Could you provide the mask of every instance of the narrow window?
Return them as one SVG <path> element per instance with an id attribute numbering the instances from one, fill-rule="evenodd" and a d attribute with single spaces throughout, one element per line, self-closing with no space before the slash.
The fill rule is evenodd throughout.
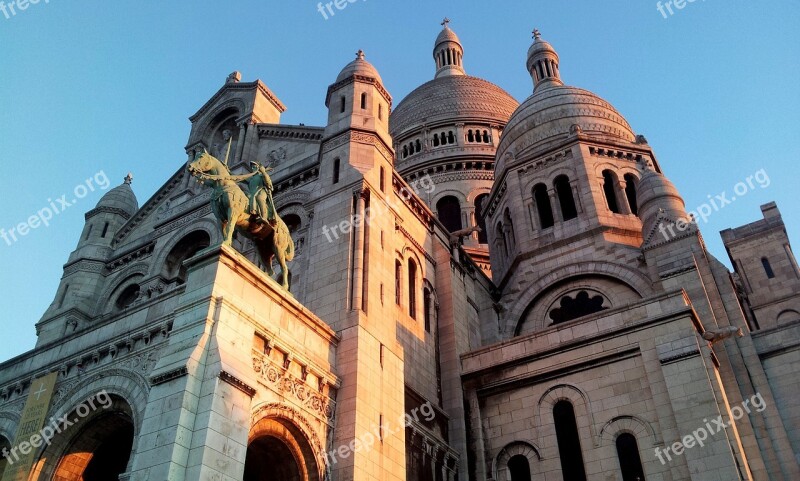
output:
<path id="1" fill-rule="evenodd" d="M 554 181 L 554 186 L 556 190 L 562 214 L 562 220 L 566 221 L 577 217 L 577 210 L 568 176 L 560 175 Z"/>
<path id="2" fill-rule="evenodd" d="M 608 208 L 611 212 L 619 214 L 620 210 L 617 202 L 615 185 L 616 181 L 612 172 L 606 170 L 602 172 L 603 180 L 603 189 Z"/>
<path id="3" fill-rule="evenodd" d="M 104 225 L 103 232 L 102 230 L 101 237 L 104 238 L 105 238 L 107 234 L 109 226 L 109 224 L 107 221 Z"/>
<path id="4" fill-rule="evenodd" d="M 544 75 L 542 71 L 542 67 L 540 62 L 537 62 L 536 64 L 540 80 L 544 78 Z"/>
<path id="5" fill-rule="evenodd" d="M 496 228 L 495 236 L 497 241 L 501 246 L 507 258 L 509 254 L 508 247 L 505 241 L 505 238 L 503 226 L 501 222 L 498 222 Z"/>
<path id="6" fill-rule="evenodd" d="M 439 219 L 450 232 L 454 232 L 463 229 L 461 218 L 461 208 L 460 203 L 456 197 L 452 196 L 445 196 L 438 201 L 436 205 L 437 214 Z"/>
<path id="7" fill-rule="evenodd" d="M 333 184 L 337 184 L 339 182 L 340 166 L 340 161 L 339 157 L 334 159 L 333 171 L 332 182 Z"/>
<path id="8" fill-rule="evenodd" d="M 528 459 L 523 455 L 514 455 L 508 462 L 508 468 L 511 480 L 512 481 L 531 481 L 531 476 L 530 467 Z"/>
<path id="9" fill-rule="evenodd" d="M 573 407 L 571 403 L 567 401 L 558 401 L 553 408 L 553 413 L 557 439 L 558 450 L 562 468 L 563 478 L 570 481 L 586 481 L 586 477 L 575 415 Z"/>
<path id="10" fill-rule="evenodd" d="M 345 102 L 345 98 L 346 97 L 342 96 L 340 98 L 340 112 L 343 113 L 345 112 L 345 106 L 346 108 Z"/>
<path id="11" fill-rule="evenodd" d="M 534 202 L 537 210 L 540 226 L 543 229 L 551 227 L 554 225 L 554 218 L 549 196 L 547 191 L 547 187 L 543 184 L 538 184 L 534 187 L 533 192 Z"/>
<path id="12" fill-rule="evenodd" d="M 550 68 L 550 64 L 549 62 L 545 62 L 545 65 L 548 77 L 552 77 L 553 76 Z"/>
<path id="13" fill-rule="evenodd" d="M 472 130 L 468 130 L 467 141 L 470 142 L 474 142 L 475 140 Z"/>
<path id="14" fill-rule="evenodd" d="M 409 313 L 410 317 L 416 319 L 416 288 L 417 266 L 413 259 L 409 259 L 408 268 L 408 276 L 409 304 L 408 303 Z"/>
<path id="15" fill-rule="evenodd" d="M 385 192 L 385 170 L 383 166 L 381 166 L 379 170 L 379 176 L 380 174 L 379 183 L 379 188 L 381 192 Z"/>
<path id="16" fill-rule="evenodd" d="M 775 277 L 773 270 L 769 261 L 766 257 L 762 257 L 761 260 L 764 269 L 767 276 L 767 277 L 771 279 Z"/>
<path id="17" fill-rule="evenodd" d="M 419 139 L 418 138 L 415 142 L 415 152 L 417 153 L 421 151 L 421 143 Z"/>
<path id="18" fill-rule="evenodd" d="M 451 65 L 452 61 L 451 56 L 451 51 L 448 49 L 446 53 L 447 53 L 447 65 Z"/>
<path id="19" fill-rule="evenodd" d="M 636 188 L 636 184 L 637 178 L 632 174 L 625 174 L 624 179 L 626 183 L 625 190 L 626 197 L 630 208 L 631 213 L 638 216 L 638 205 Z"/>
<path id="20" fill-rule="evenodd" d="M 423 298 L 424 320 L 424 325 L 426 332 L 431 332 L 431 310 L 432 306 L 431 297 L 431 292 L 427 287 L 423 291 Z"/>
<path id="21" fill-rule="evenodd" d="M 440 135 L 440 142 L 442 145 L 446 145 L 447 144 L 447 140 L 446 136 L 444 132 L 443 131 Z"/>
<path id="22" fill-rule="evenodd" d="M 366 93 L 362 93 L 361 96 L 361 109 L 364 110 L 367 108 L 367 95 Z"/>
<path id="23" fill-rule="evenodd" d="M 405 159 L 408 155 L 408 151 L 407 146 L 404 146 L 402 152 L 403 159 L 404 157 Z"/>
<path id="24" fill-rule="evenodd" d="M 401 305 L 401 281 L 402 265 L 400 261 L 396 259 L 395 268 L 395 300 L 397 305 Z"/>
<path id="25" fill-rule="evenodd" d="M 94 224 L 90 224 L 87 231 L 85 239 L 89 239 L 90 236 L 92 231 L 93 225 Z"/>
<path id="26" fill-rule="evenodd" d="M 439 138 L 437 134 L 434 134 L 433 137 L 433 146 L 435 147 L 439 146 Z"/>
<path id="27" fill-rule="evenodd" d="M 379 104 L 378 116 L 379 120 L 382 120 L 383 118 L 383 108 L 382 104 Z"/>
<path id="28" fill-rule="evenodd" d="M 488 194 L 479 194 L 475 199 L 474 205 L 475 209 L 476 225 L 480 228 L 480 232 L 478 232 L 478 240 L 480 244 L 486 244 L 488 241 L 488 236 L 487 236 L 485 219 L 483 215 L 482 207 L 482 203 L 488 198 Z"/>
<path id="29" fill-rule="evenodd" d="M 448 134 L 448 142 L 449 144 L 453 144 L 455 143 L 455 139 L 454 134 L 452 131 L 449 131 Z"/>
<path id="30" fill-rule="evenodd" d="M 644 471 L 642 465 L 637 442 L 635 436 L 629 433 L 621 433 L 616 440 L 616 445 L 618 457 L 622 474 L 623 481 L 645 481 Z"/>
<path id="31" fill-rule="evenodd" d="M 69 290 L 69 284 L 66 284 L 62 293 L 59 301 L 58 308 L 62 307 L 64 303 Z"/>

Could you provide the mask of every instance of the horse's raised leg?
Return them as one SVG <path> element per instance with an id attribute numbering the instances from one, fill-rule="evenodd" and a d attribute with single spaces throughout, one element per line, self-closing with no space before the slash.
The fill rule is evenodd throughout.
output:
<path id="1" fill-rule="evenodd" d="M 288 277 L 288 273 L 285 256 L 284 252 L 276 253 L 277 259 L 281 267 L 281 284 L 284 289 L 288 291 L 289 290 Z"/>
<path id="2" fill-rule="evenodd" d="M 227 212 L 229 221 L 224 223 L 223 224 L 223 235 L 224 239 L 223 241 L 223 245 L 231 246 L 234 232 L 236 227 L 231 214 L 232 209 L 228 208 Z"/>

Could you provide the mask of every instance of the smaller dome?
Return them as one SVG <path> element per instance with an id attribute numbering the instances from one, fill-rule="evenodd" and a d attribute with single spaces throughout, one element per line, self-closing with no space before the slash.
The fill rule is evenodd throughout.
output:
<path id="1" fill-rule="evenodd" d="M 673 220 L 683 219 L 687 218 L 684 201 L 673 183 L 664 175 L 647 167 L 637 185 L 637 193 L 639 208 L 639 216 L 647 228 L 654 222 L 660 213 Z"/>
<path id="2" fill-rule="evenodd" d="M 382 83 L 382 80 L 377 70 L 372 64 L 365 60 L 365 56 L 363 50 L 359 50 L 356 55 L 356 59 L 351 62 L 344 67 L 337 77 L 336 82 L 337 83 L 355 75 L 369 77 L 376 79 L 378 82 Z"/>
<path id="3" fill-rule="evenodd" d="M 453 42 L 461 45 L 460 40 L 456 33 L 445 24 L 445 26 L 439 34 L 436 39 L 434 47 L 434 51 L 443 43 L 449 42 Z"/>
<path id="4" fill-rule="evenodd" d="M 104 208 L 119 209 L 131 216 L 133 216 L 139 208 L 137 199 L 131 187 L 132 176 L 128 174 L 123 183 L 107 192 L 99 201 L 96 208 Z"/>

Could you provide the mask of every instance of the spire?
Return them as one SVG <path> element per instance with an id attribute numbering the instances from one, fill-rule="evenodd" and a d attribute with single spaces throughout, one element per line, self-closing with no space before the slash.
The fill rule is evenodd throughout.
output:
<path id="1" fill-rule="evenodd" d="M 559 64 L 559 58 L 554 48 L 546 41 L 542 40 L 540 31 L 537 28 L 532 31 L 533 42 L 528 51 L 527 62 L 527 69 L 531 76 L 534 84 L 534 90 L 545 87 L 564 84 L 560 79 Z"/>
<path id="2" fill-rule="evenodd" d="M 433 51 L 433 57 L 435 61 L 436 69 L 436 73 L 435 78 L 452 75 L 465 75 L 463 67 L 463 48 L 457 35 L 449 28 L 450 19 L 445 17 L 441 23 L 443 28 L 436 39 Z"/>

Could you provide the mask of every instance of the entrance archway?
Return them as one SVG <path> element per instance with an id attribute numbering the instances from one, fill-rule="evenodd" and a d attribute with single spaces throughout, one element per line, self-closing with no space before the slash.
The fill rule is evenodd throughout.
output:
<path id="1" fill-rule="evenodd" d="M 105 405 L 95 401 L 96 408 L 87 414 L 85 409 L 80 407 L 70 413 L 67 418 L 76 422 L 54 437 L 52 443 L 43 453 L 39 465 L 41 472 L 33 479 L 59 481 L 102 481 L 117 480 L 121 474 L 126 473 L 133 446 L 135 431 L 132 413 L 129 405 L 122 398 L 112 395 L 107 398 Z"/>
<path id="2" fill-rule="evenodd" d="M 311 445 L 302 430 L 289 420 L 277 417 L 260 419 L 251 430 L 246 457 L 243 481 L 320 481 L 320 470 Z"/>

